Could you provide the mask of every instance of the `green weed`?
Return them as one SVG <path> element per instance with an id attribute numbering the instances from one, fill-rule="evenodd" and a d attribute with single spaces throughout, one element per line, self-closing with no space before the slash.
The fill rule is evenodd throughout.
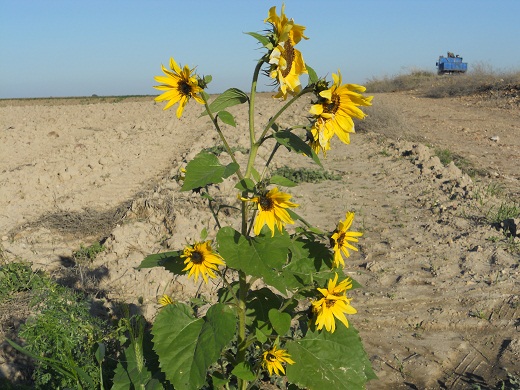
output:
<path id="1" fill-rule="evenodd" d="M 105 248 L 101 243 L 97 242 L 87 247 L 80 245 L 80 249 L 77 251 L 73 253 L 74 260 L 75 259 L 80 261 L 83 260 L 89 260 L 91 261 L 95 259 L 99 253 L 104 252 Z"/>
<path id="2" fill-rule="evenodd" d="M 279 168 L 272 172 L 273 175 L 279 175 L 284 177 L 297 183 L 306 182 L 312 183 L 316 183 L 327 180 L 341 180 L 342 176 L 337 174 L 320 169 L 296 168 L 298 169 L 290 168 L 286 166 Z"/>
<path id="3" fill-rule="evenodd" d="M 30 290 L 42 284 L 41 276 L 33 271 L 28 263 L 10 263 L 0 267 L 0 301 L 9 298 L 10 295 L 18 292 Z"/>
<path id="4" fill-rule="evenodd" d="M 506 220 L 518 218 L 520 215 L 520 204 L 513 202 L 503 202 L 496 208 L 492 207 L 487 215 L 487 219 L 490 224 L 499 224 Z"/>
<path id="5" fill-rule="evenodd" d="M 101 381 L 100 367 L 95 358 L 96 347 L 108 337 L 111 327 L 108 323 L 90 314 L 91 303 L 88 297 L 81 293 L 60 285 L 43 274 L 32 272 L 30 265 L 26 263 L 11 263 L 0 268 L 0 296 L 7 300 L 19 291 L 26 291 L 30 296 L 30 306 L 34 314 L 21 326 L 17 336 L 23 341 L 23 347 L 11 341 L 12 346 L 35 360 L 35 368 L 33 374 L 35 388 L 46 389 L 64 389 L 68 388 L 91 389 L 99 389 Z M 105 371 L 110 374 L 110 367 Z"/>

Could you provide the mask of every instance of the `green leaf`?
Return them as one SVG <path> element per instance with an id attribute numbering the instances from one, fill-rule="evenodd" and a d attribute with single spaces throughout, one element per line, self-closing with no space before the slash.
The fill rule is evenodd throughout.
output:
<path id="1" fill-rule="evenodd" d="M 187 191 L 206 186 L 210 184 L 221 183 L 223 179 L 229 177 L 239 169 L 239 165 L 232 162 L 226 166 L 222 165 L 214 154 L 205 152 L 200 152 L 194 159 L 187 164 L 184 183 L 180 191 Z"/>
<path id="2" fill-rule="evenodd" d="M 319 78 L 318 77 L 314 69 L 312 68 L 307 64 L 305 64 L 305 66 L 308 72 L 309 82 L 309 84 L 313 84 L 317 82 Z"/>
<path id="3" fill-rule="evenodd" d="M 178 303 L 163 308 L 157 316 L 152 329 L 154 348 L 158 355 L 162 371 L 166 374 L 166 378 L 172 383 L 177 390 L 198 390 L 203 386 L 206 380 L 206 372 L 209 366 L 217 361 L 223 349 L 232 339 L 235 334 L 237 320 L 234 313 L 228 306 L 218 303 L 212 306 L 203 318 L 195 318 L 190 308 L 186 305 Z"/>
<path id="4" fill-rule="evenodd" d="M 211 376 L 212 378 L 213 386 L 219 389 L 222 388 L 224 388 L 229 381 L 225 376 L 218 372 L 216 372 Z"/>
<path id="5" fill-rule="evenodd" d="M 283 312 L 278 311 L 280 310 L 274 309 L 270 309 L 268 315 L 271 323 L 274 329 L 278 335 L 282 336 L 286 334 L 290 328 L 291 324 L 291 318 L 290 314 Z"/>
<path id="6" fill-rule="evenodd" d="M 179 256 L 183 253 L 180 251 L 170 251 L 172 252 L 167 252 L 155 254 L 150 255 L 145 258 L 137 268 L 137 269 L 150 268 L 161 266 L 172 273 L 177 275 L 184 274 L 183 269 L 185 266 L 183 263 L 183 259 Z"/>
<path id="7" fill-rule="evenodd" d="M 139 367 L 136 357 L 134 344 L 130 344 L 119 358 L 117 366 L 114 373 L 112 390 L 125 390 L 133 388 L 142 388 L 158 390 L 164 388 L 160 382 L 152 377 L 152 373 L 148 370 L 146 366 Z"/>
<path id="8" fill-rule="evenodd" d="M 249 98 L 246 93 L 236 88 L 230 88 L 221 94 L 209 105 L 209 109 L 212 113 L 216 113 L 229 107 L 233 106 L 247 102 Z M 207 112 L 205 112 L 201 115 L 207 115 Z"/>
<path id="9" fill-rule="evenodd" d="M 256 328 L 255 331 L 255 335 L 258 341 L 263 344 L 264 343 L 268 340 L 268 336 L 271 334 L 267 335 L 260 329 Z"/>
<path id="10" fill-rule="evenodd" d="M 236 376 L 238 378 L 248 381 L 254 381 L 256 378 L 256 376 L 252 371 L 251 367 L 246 363 L 242 362 L 242 363 L 237 364 L 232 371 L 232 374 Z"/>
<path id="11" fill-rule="evenodd" d="M 304 227 L 306 228 L 302 230 L 304 231 L 311 232 L 320 236 L 324 236 L 326 233 L 320 229 L 312 226 L 313 227 Z M 297 220 L 305 221 L 304 220 L 299 214 L 298 214 L 291 209 L 287 208 L 286 210 L 289 214 L 292 219 L 296 221 Z"/>
<path id="12" fill-rule="evenodd" d="M 273 175 L 272 177 L 271 175 L 270 182 L 271 184 L 275 184 L 286 187 L 293 187 L 297 186 L 297 183 L 296 183 L 291 180 L 279 175 Z"/>
<path id="13" fill-rule="evenodd" d="M 236 127 L 236 123 L 233 115 L 227 111 L 223 110 L 218 113 L 218 116 L 222 122 L 232 126 L 235 127 Z"/>
<path id="14" fill-rule="evenodd" d="M 251 172 L 254 179 L 258 182 L 261 180 L 261 176 L 257 170 L 256 170 L 253 166 Z"/>
<path id="15" fill-rule="evenodd" d="M 200 235 L 200 237 L 201 241 L 205 241 L 208 235 L 208 232 L 206 228 L 204 227 L 201 232 Z"/>
<path id="16" fill-rule="evenodd" d="M 307 239 L 302 236 L 292 241 L 289 249 L 291 253 L 290 262 L 284 270 L 287 275 L 291 275 L 295 284 L 294 287 L 298 286 L 301 287 L 309 285 L 316 281 L 321 285 L 329 279 L 334 277 L 334 273 L 331 269 L 333 256 L 328 247 L 323 243 Z"/>
<path id="17" fill-rule="evenodd" d="M 273 135 L 277 142 L 285 146 L 290 150 L 295 152 L 300 153 L 312 158 L 321 168 L 322 165 L 318 157 L 312 148 L 299 137 L 291 132 L 286 130 L 273 133 Z"/>
<path id="18" fill-rule="evenodd" d="M 205 84 L 209 84 L 212 80 L 212 76 L 210 75 L 206 75 L 206 77 L 205 75 L 203 79 L 205 83 Z"/>
<path id="19" fill-rule="evenodd" d="M 217 241 L 219 245 L 219 252 L 225 260 L 228 266 L 245 272 L 249 275 L 261 278 L 268 284 L 274 287 L 281 292 L 285 294 L 287 287 L 281 270 L 287 260 L 288 248 L 290 241 L 288 234 L 282 234 L 276 232 L 274 238 L 270 234 L 251 238 L 247 238 L 235 230 L 229 227 L 223 227 L 217 234 Z"/>
<path id="20" fill-rule="evenodd" d="M 333 334 L 326 331 L 314 332 L 309 330 L 303 338 L 297 341 L 289 341 L 285 345 L 295 364 L 287 366 L 286 371 L 288 381 L 293 383 L 302 388 L 311 389 L 343 389 L 347 390 L 365 389 L 365 385 L 368 380 L 376 378 L 358 333 L 351 324 L 348 329 L 338 321 L 336 330 Z"/>
<path id="21" fill-rule="evenodd" d="M 269 38 L 265 36 L 258 33 L 252 32 L 246 32 L 245 34 L 249 35 L 257 39 L 263 46 L 266 46 L 271 43 L 270 42 Z"/>
<path id="22" fill-rule="evenodd" d="M 250 292 L 246 303 L 246 323 L 251 329 L 255 329 L 255 333 L 258 337 L 259 332 L 266 336 L 270 336 L 273 331 L 269 318 L 269 311 L 272 307 L 278 309 L 281 305 L 283 301 L 282 297 L 274 293 L 271 289 L 265 287 L 260 289 Z M 260 335 L 259 340 L 263 339 Z"/>
<path id="23" fill-rule="evenodd" d="M 254 192 L 255 186 L 255 184 L 251 179 L 245 178 L 241 180 L 235 185 L 235 188 L 241 191 L 245 191 Z"/>
<path id="24" fill-rule="evenodd" d="M 101 364 L 103 361 L 105 356 L 106 350 L 105 344 L 101 342 L 98 343 L 98 348 L 96 349 L 95 356 L 98 363 Z"/>

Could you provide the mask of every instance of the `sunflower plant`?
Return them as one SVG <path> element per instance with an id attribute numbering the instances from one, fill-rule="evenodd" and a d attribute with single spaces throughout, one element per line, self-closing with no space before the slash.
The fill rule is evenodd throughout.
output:
<path id="1" fill-rule="evenodd" d="M 254 389 L 269 381 L 278 385 L 290 383 L 293 389 L 359 389 L 375 376 L 352 319 L 357 312 L 349 293 L 360 285 L 344 273 L 345 261 L 363 233 L 350 231 L 355 215 L 349 211 L 333 232 L 324 232 L 312 226 L 296 212 L 298 205 L 285 189 L 297 185 L 287 179 L 270 173 L 270 165 L 281 145 L 293 152 L 307 156 L 321 166 L 320 155 L 326 155 L 335 137 L 347 145 L 354 130 L 354 119 L 363 119 L 365 115 L 360 107 L 371 105 L 371 98 L 363 95 L 365 88 L 354 84 L 343 84 L 340 72 L 332 75 L 332 82 L 317 76 L 296 47 L 305 38 L 305 28 L 286 16 L 283 5 L 280 14 L 272 6 L 264 22 L 269 26 L 263 33 L 247 33 L 259 41 L 265 51 L 255 67 L 249 93 L 232 87 L 211 101 L 205 89 L 211 80 L 210 76 L 201 77 L 190 66 L 181 67 L 172 57 L 168 69 L 162 66 L 164 75 L 155 78 L 162 93 L 155 100 L 167 102 L 164 109 L 177 105 L 176 117 L 181 117 L 186 104 L 201 104 L 204 108 L 203 115 L 208 115 L 231 161 L 224 165 L 216 155 L 202 151 L 186 164 L 182 177 L 182 191 L 193 191 L 206 198 L 215 223 L 211 241 L 207 231 L 177 251 L 148 255 L 139 268 L 161 266 L 175 275 L 185 275 L 195 283 L 215 282 L 220 288 L 215 299 L 202 310 L 168 296 L 158 299 L 161 306 L 151 328 L 151 344 L 157 364 L 144 364 L 135 349 L 128 352 L 126 366 L 120 364 L 119 372 L 124 381 L 155 388 L 166 388 L 171 385 L 176 389 L 224 388 Z M 241 219 L 236 226 L 223 226 L 213 208 L 214 199 L 207 190 L 228 178 L 234 179 Z M 234 117 L 227 109 L 241 104 L 248 110 L 250 147 L 247 162 L 240 165 L 225 135 L 224 126 L 236 126 Z M 279 111 L 266 122 L 258 125 L 254 121 L 258 77 L 262 72 L 271 78 L 277 88 L 274 98 L 282 102 Z M 303 125 L 281 128 L 277 123 L 278 117 L 306 93 L 314 96 Z M 268 138 L 276 141 L 267 162 L 258 163 L 257 156 Z M 308 84 L 303 87 L 299 77 L 308 74 Z"/>

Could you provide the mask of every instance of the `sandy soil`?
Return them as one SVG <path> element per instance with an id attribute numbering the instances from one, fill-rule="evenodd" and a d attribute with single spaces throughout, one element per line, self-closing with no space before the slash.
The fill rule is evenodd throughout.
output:
<path id="1" fill-rule="evenodd" d="M 520 330 L 519 236 L 505 241 L 502 228 L 488 221 L 500 205 L 520 200 L 520 116 L 518 108 L 503 109 L 493 102 L 466 98 L 450 99 L 426 99 L 415 93 L 375 94 L 372 121 L 367 121 L 348 147 L 336 141 L 323 164 L 326 170 L 341 174 L 341 180 L 301 185 L 290 191 L 301 206 L 299 213 L 323 229 L 332 230 L 348 209 L 356 211 L 355 228 L 365 231 L 357 252 L 349 260 L 346 271 L 365 286 L 352 294 L 359 313 L 350 320 L 359 329 L 379 380 L 370 383 L 368 389 L 465 389 L 479 383 L 495 384 L 508 371 L 520 377 Z M 216 136 L 206 118 L 199 118 L 200 108 L 190 104 L 181 120 L 177 120 L 173 111 L 166 112 L 150 98 L 103 101 L 99 99 L 8 101 L 0 102 L 0 242 L 5 257 L 11 261 L 20 258 L 33 262 L 33 266 L 61 275 L 72 276 L 78 286 L 92 290 L 108 303 L 122 299 L 138 307 L 150 319 L 157 310 L 156 298 L 166 292 L 181 300 L 193 293 L 193 283 L 180 276 L 173 281 L 165 271 L 157 269 L 139 271 L 134 269 L 147 254 L 182 247 L 187 240 L 194 241 L 205 226 L 213 236 L 213 223 L 198 195 L 180 192 L 174 176 L 200 149 L 214 145 Z M 88 245 L 102 238 L 107 249 L 91 264 L 78 264 L 72 254 L 81 244 Z M 236 109 L 237 129 L 225 128 L 232 144 L 247 148 L 246 113 Z M 444 166 L 435 155 L 435 149 L 447 149 L 461 157 L 464 164 L 478 174 L 471 179 L 452 163 Z M 257 123 L 265 123 L 278 105 L 265 93 L 259 97 Z M 278 166 L 313 167 L 307 159 L 282 153 L 277 161 Z M 236 203 L 234 184 L 228 180 L 219 185 L 221 202 Z M 14 376 L 17 369 L 0 361 L 1 373 Z M 237 215 L 231 212 L 223 216 L 224 223 L 236 225 Z M 293 123 L 301 117 L 288 113 L 280 122 Z"/>

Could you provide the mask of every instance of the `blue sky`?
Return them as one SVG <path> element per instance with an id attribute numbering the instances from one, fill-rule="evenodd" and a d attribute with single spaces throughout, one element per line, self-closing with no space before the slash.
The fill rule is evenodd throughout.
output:
<path id="1" fill-rule="evenodd" d="M 140 0 L 0 0 L 0 98 L 27 97 L 155 94 L 153 76 L 161 74 L 160 64 L 167 65 L 171 55 L 182 65 L 196 66 L 199 74 L 211 74 L 213 79 L 208 92 L 216 94 L 232 86 L 248 91 L 255 62 L 262 54 L 255 39 L 242 32 L 260 32 L 269 25 L 263 23 L 270 6 L 276 5 L 279 13 L 282 1 L 245 0 Z M 297 45 L 307 62 L 321 77 L 341 70 L 344 82 L 363 83 L 369 78 L 402 73 L 416 68 L 434 71 L 437 58 L 449 51 L 462 55 L 469 66 L 480 64 L 499 70 L 520 70 L 520 22 L 520 0 L 286 0 L 286 15 L 307 28 L 306 34 L 310 39 Z M 260 85 L 260 90 L 271 91 L 265 78 Z"/>

